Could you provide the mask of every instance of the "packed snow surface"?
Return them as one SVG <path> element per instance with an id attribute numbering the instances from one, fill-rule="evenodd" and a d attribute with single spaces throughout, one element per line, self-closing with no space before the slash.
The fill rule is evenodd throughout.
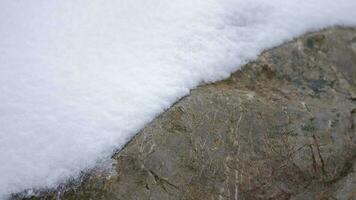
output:
<path id="1" fill-rule="evenodd" d="M 170 0 L 13 0 L 0 0 L 0 199 L 6 199 L 9 194 L 31 188 L 53 187 L 69 178 L 77 176 L 80 171 L 94 166 L 100 161 L 108 159 L 113 150 L 121 147 L 141 128 L 200 83 L 214 81 L 224 78 L 249 60 L 254 59 L 262 50 L 275 46 L 304 33 L 333 25 L 356 26 L 356 0 Z"/>

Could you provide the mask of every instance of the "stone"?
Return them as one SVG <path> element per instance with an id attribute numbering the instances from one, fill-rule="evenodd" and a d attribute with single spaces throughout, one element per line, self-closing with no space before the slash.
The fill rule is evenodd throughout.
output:
<path id="1" fill-rule="evenodd" d="M 114 173 L 107 173 L 94 169 L 85 175 L 81 183 L 53 191 L 38 191 L 39 196 L 27 197 L 31 199 L 61 199 L 66 200 L 83 199 L 102 200 L 106 199 L 125 200 L 181 200 L 294 199 L 356 199 L 356 36 L 356 28 L 333 27 L 314 33 L 310 33 L 272 49 L 265 51 L 254 61 L 247 64 L 229 78 L 213 84 L 201 85 L 149 124 L 121 150 L 114 155 Z M 13 199 L 25 198 L 20 194 L 16 194 Z"/>

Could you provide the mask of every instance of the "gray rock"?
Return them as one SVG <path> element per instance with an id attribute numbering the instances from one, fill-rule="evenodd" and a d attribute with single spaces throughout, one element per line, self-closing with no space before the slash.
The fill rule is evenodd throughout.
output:
<path id="1" fill-rule="evenodd" d="M 33 199 L 76 199 L 159 200 L 185 200 L 276 199 L 356 199 L 356 29 L 336 27 L 305 35 L 288 43 L 262 53 L 257 60 L 249 63 L 226 80 L 198 87 L 147 126 L 123 149 L 112 157 L 116 160 L 114 175 L 94 170 L 88 174 L 80 185 L 68 189 L 62 193 L 57 192 L 45 192 Z M 21 197 L 14 194 L 14 199 Z"/>

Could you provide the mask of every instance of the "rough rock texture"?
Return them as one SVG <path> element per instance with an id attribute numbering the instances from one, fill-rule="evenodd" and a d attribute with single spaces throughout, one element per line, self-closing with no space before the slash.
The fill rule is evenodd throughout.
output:
<path id="1" fill-rule="evenodd" d="M 320 32 L 308 34 L 293 41 L 265 52 L 255 61 L 246 65 L 227 80 L 197 88 L 146 127 L 121 151 L 114 155 L 116 174 L 108 174 L 94 171 L 86 177 L 81 185 L 62 193 L 42 195 L 41 199 L 52 199 L 59 198 L 69 200 L 79 199 L 156 200 L 200 200 L 257 199 L 356 199 L 356 29 L 348 28 L 331 28 Z"/>

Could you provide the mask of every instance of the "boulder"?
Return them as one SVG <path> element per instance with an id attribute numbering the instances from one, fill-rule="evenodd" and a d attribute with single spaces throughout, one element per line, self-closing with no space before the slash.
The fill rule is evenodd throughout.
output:
<path id="1" fill-rule="evenodd" d="M 265 51 L 254 61 L 250 62 L 225 80 L 211 84 L 201 85 L 149 124 L 120 151 L 113 155 L 114 162 L 112 171 L 94 169 L 84 176 L 81 183 L 63 190 L 59 189 L 53 192 L 40 192 L 40 196 L 30 199 L 101 200 L 107 199 L 124 200 L 209 200 L 268 199 L 356 199 L 356 28 L 333 27 L 319 32 L 310 33 L 275 48 Z M 14 195 L 14 199 L 22 198 L 21 195 Z"/>

